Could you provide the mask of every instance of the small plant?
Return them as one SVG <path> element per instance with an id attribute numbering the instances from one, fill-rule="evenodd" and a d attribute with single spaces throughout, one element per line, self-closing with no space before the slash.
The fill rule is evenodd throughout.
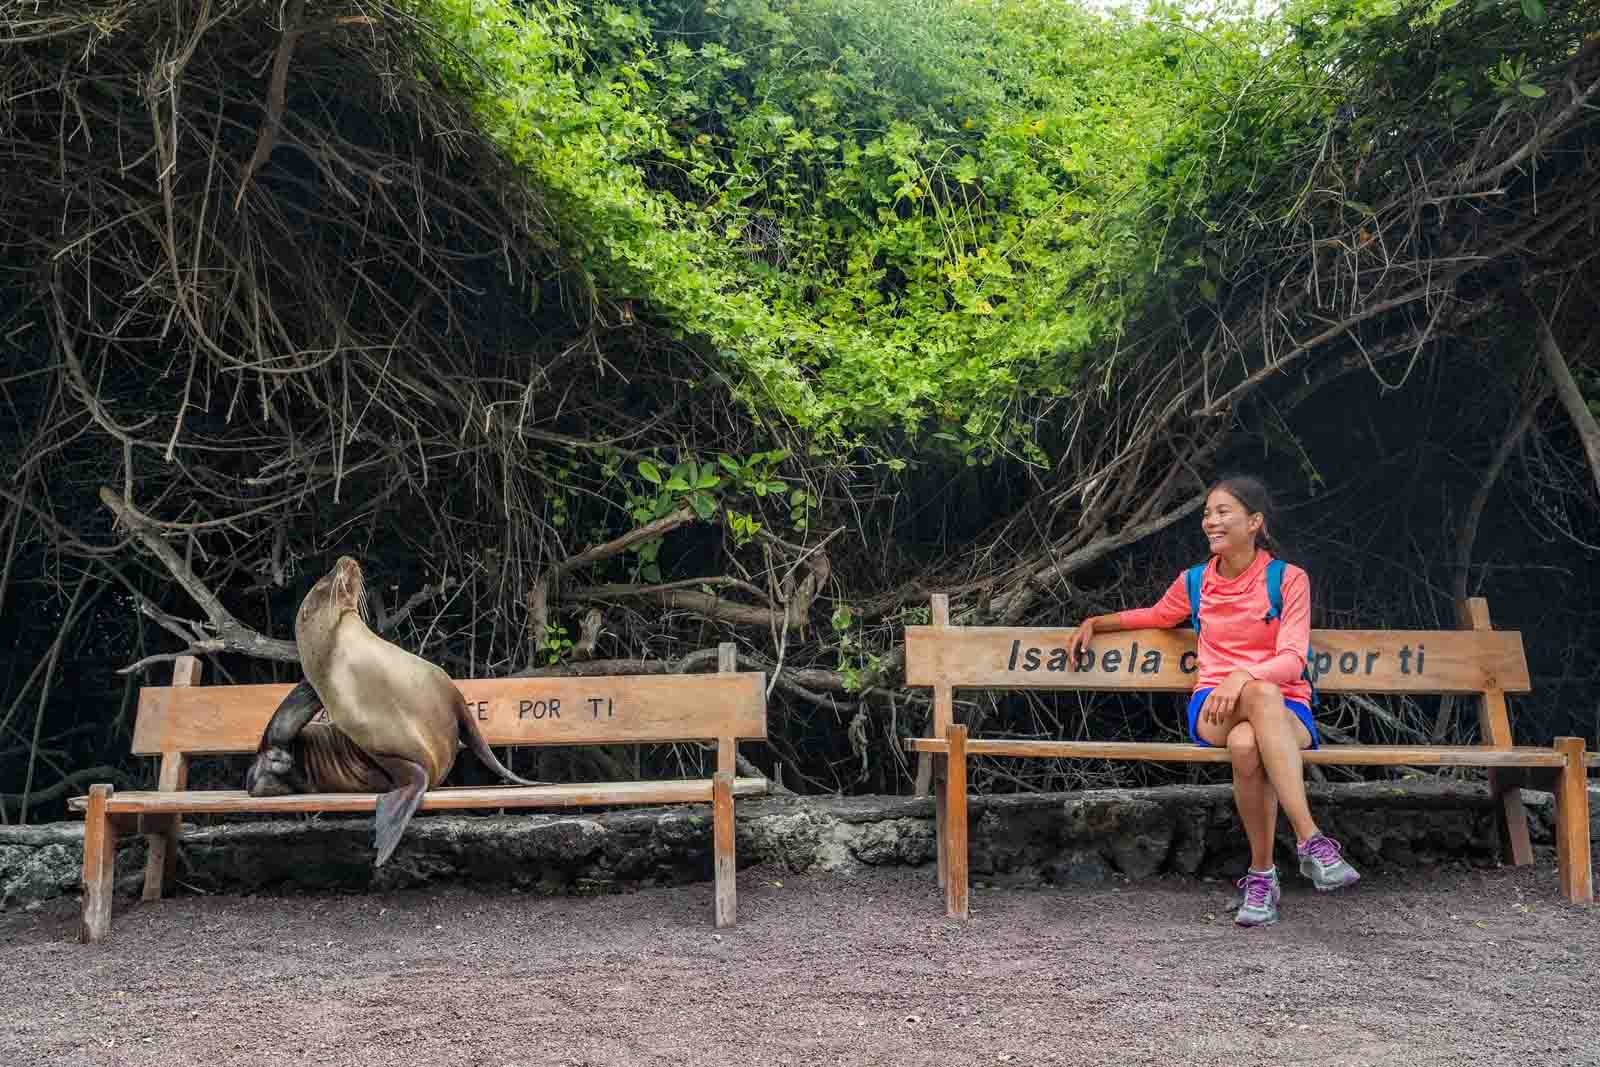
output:
<path id="1" fill-rule="evenodd" d="M 639 473 L 646 481 L 658 486 L 669 501 L 667 511 L 677 499 L 685 499 L 700 519 L 708 519 L 716 512 L 717 498 L 710 491 L 721 487 L 722 479 L 709 465 L 703 466 L 693 457 L 673 466 L 664 477 L 656 463 L 642 459 L 638 466 Z"/>
<path id="2" fill-rule="evenodd" d="M 762 528 L 761 523 L 752 516 L 736 511 L 729 510 L 727 514 L 729 531 L 733 534 L 736 546 L 743 547 L 749 543 Z"/>
<path id="3" fill-rule="evenodd" d="M 860 689 L 859 648 L 858 636 L 851 631 L 855 621 L 853 611 L 847 603 L 835 606 L 830 618 L 830 623 L 838 641 L 839 661 L 839 671 L 845 689 L 851 693 Z"/>
<path id="4" fill-rule="evenodd" d="M 551 666 L 558 665 L 574 645 L 567 630 L 563 625 L 547 623 L 545 627 L 545 649 L 546 665 Z"/>
<path id="5" fill-rule="evenodd" d="M 1488 76 L 1497 93 L 1503 96 L 1514 98 L 1518 96 L 1531 99 L 1541 99 L 1546 95 L 1545 90 L 1529 78 L 1525 56 L 1520 55 L 1513 60 L 1508 57 L 1502 58 L 1498 65 L 1490 70 Z"/>
<path id="6" fill-rule="evenodd" d="M 726 454 L 718 454 L 717 462 L 728 475 L 731 485 L 736 489 L 763 498 L 770 494 L 780 494 L 788 490 L 788 484 L 774 475 L 776 466 L 788 457 L 787 449 L 779 449 L 755 453 L 741 460 Z"/>

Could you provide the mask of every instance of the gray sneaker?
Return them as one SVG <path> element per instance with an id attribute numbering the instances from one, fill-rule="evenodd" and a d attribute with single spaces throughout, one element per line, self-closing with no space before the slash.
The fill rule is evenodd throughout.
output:
<path id="1" fill-rule="evenodd" d="M 1235 918 L 1236 925 L 1249 927 L 1268 925 L 1278 922 L 1279 916 L 1278 903 L 1282 896 L 1276 866 L 1269 872 L 1258 872 L 1251 870 L 1236 884 L 1243 892 L 1243 898 Z"/>
<path id="2" fill-rule="evenodd" d="M 1342 849 L 1339 843 L 1319 832 L 1297 847 L 1301 873 L 1310 878 L 1316 891 L 1329 891 L 1353 884 L 1359 880 L 1360 875 L 1342 856 Z"/>

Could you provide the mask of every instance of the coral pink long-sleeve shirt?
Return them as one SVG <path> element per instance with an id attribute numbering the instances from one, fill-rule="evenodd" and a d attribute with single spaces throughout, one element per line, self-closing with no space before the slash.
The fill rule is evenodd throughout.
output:
<path id="1" fill-rule="evenodd" d="M 1309 578 L 1301 568 L 1286 563 L 1282 579 L 1282 616 L 1265 622 L 1269 606 L 1265 570 L 1272 557 L 1264 550 L 1258 550 L 1252 564 L 1242 574 L 1230 579 L 1218 575 L 1218 557 L 1212 557 L 1203 572 L 1201 595 L 1201 627 L 1197 651 L 1197 689 L 1219 685 L 1233 670 L 1243 668 L 1255 679 L 1277 683 L 1286 699 L 1309 703 L 1312 688 L 1302 676 L 1310 629 Z M 1187 621 L 1190 615 L 1184 575 L 1181 571 L 1156 606 L 1120 612 L 1121 623 L 1126 629 L 1171 628 Z"/>

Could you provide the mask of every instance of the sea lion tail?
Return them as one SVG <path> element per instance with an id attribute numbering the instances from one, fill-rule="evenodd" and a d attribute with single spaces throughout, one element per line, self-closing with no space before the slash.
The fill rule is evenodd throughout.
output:
<path id="1" fill-rule="evenodd" d="M 514 783 L 531 786 L 547 785 L 552 783 L 527 780 L 516 775 L 503 765 L 493 753 L 483 736 L 462 695 L 456 689 L 454 704 L 460 731 L 473 753 L 488 767 L 503 778 Z"/>

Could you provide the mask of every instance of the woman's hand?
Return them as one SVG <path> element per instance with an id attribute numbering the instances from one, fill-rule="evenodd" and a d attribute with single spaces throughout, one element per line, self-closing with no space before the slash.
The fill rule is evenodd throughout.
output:
<path id="1" fill-rule="evenodd" d="M 1200 717 L 1211 724 L 1224 725 L 1234 712 L 1241 692 L 1245 685 L 1252 680 L 1252 676 L 1246 670 L 1236 669 L 1208 695 L 1202 707 Z"/>
<path id="2" fill-rule="evenodd" d="M 1075 671 L 1079 668 L 1080 654 L 1087 649 L 1088 644 L 1094 636 L 1097 622 L 1096 617 L 1091 616 L 1083 621 L 1073 633 L 1067 647 L 1070 659 L 1070 668 Z"/>

